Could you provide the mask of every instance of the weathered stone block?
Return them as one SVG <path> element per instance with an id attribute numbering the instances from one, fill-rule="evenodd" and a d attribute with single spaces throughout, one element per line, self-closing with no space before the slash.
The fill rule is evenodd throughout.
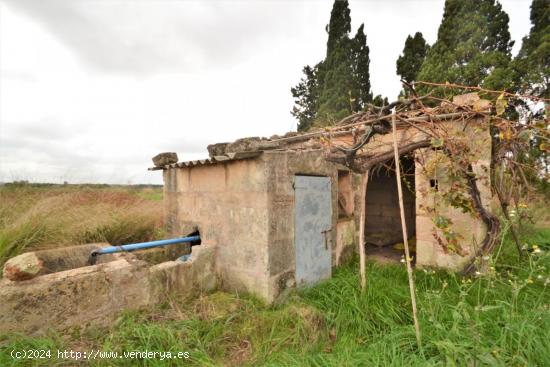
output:
<path id="1" fill-rule="evenodd" d="M 424 267 L 435 266 L 435 263 L 433 259 L 434 255 L 434 245 L 433 241 L 429 240 L 420 240 L 417 236 L 416 245 L 416 266 L 420 267 Z"/>
<path id="2" fill-rule="evenodd" d="M 84 329 L 91 325 L 106 326 L 113 322 L 118 312 L 124 309 L 135 309 L 150 304 L 148 270 L 145 262 L 137 261 L 116 260 L 105 264 L 84 267 L 41 276 L 23 282 L 11 282 L 4 280 L 0 286 L 0 332 L 42 333 L 48 328 L 59 330 L 77 326 Z"/>
<path id="3" fill-rule="evenodd" d="M 63 247 L 25 253 L 12 258 L 7 261 L 4 266 L 4 277 L 11 280 L 16 281 L 32 279 L 37 276 L 57 272 L 73 269 L 90 265 L 89 261 L 91 252 L 97 249 L 110 246 L 108 243 L 93 243 L 91 244 Z M 97 264 L 108 262 L 126 256 L 132 256 L 129 254 L 110 254 L 100 256 L 97 260 Z"/>
<path id="4" fill-rule="evenodd" d="M 44 271 L 44 265 L 43 261 L 38 258 L 34 252 L 28 252 L 10 259 L 4 264 L 3 273 L 4 277 L 14 281 L 18 281 L 31 279 L 35 277 Z"/>
<path id="5" fill-rule="evenodd" d="M 151 293 L 158 302 L 166 298 L 167 295 L 185 298 L 189 298 L 200 292 L 209 292 L 216 289 L 218 282 L 215 270 L 215 254 L 216 248 L 211 246 L 201 246 L 194 247 L 190 259 L 184 262 L 178 260 L 165 262 L 154 266 L 150 268 L 151 280 Z"/>
<path id="6" fill-rule="evenodd" d="M 294 242 L 292 238 L 287 239 L 279 240 L 274 240 L 270 241 L 269 246 L 269 274 L 274 275 L 290 269 L 294 269 L 295 265 L 295 256 Z"/>
<path id="7" fill-rule="evenodd" d="M 153 164 L 157 167 L 161 167 L 169 164 L 176 163 L 178 162 L 178 158 L 177 153 L 173 152 L 164 152 L 166 153 L 161 153 L 152 158 Z"/>
<path id="8" fill-rule="evenodd" d="M 351 257 L 354 251 L 355 245 L 355 224 L 352 218 L 348 220 L 338 222 L 337 227 L 337 234 L 336 245 L 334 251 L 334 265 L 337 266 L 341 264 Z"/>
<path id="9" fill-rule="evenodd" d="M 205 193 L 207 192 L 224 191 L 226 188 L 226 184 L 225 173 L 223 165 L 215 165 L 211 166 L 203 166 L 195 167 L 190 170 L 190 189 L 194 192 L 201 192 Z"/>
<path id="10" fill-rule="evenodd" d="M 210 157 L 219 156 L 225 155 L 226 152 L 226 148 L 229 143 L 215 143 L 217 144 L 212 144 L 207 146 L 207 149 Z"/>

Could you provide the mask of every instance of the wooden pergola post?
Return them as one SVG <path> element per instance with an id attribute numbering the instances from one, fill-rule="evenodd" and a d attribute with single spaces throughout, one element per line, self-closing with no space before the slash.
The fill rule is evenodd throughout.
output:
<path id="1" fill-rule="evenodd" d="M 421 350 L 421 343 L 420 330 L 417 315 L 417 309 L 415 293 L 415 288 L 410 253 L 408 245 L 407 230 L 405 217 L 401 179 L 400 163 L 399 158 L 395 117 L 395 112 L 392 116 L 392 128 L 393 134 L 394 156 L 399 202 L 401 222 L 402 226 L 403 240 L 405 252 L 405 256 L 411 299 L 415 332 L 418 346 Z"/>
<path id="2" fill-rule="evenodd" d="M 366 202 L 366 192 L 369 172 L 367 171 L 361 175 L 360 194 L 360 207 L 361 205 L 360 218 L 359 240 L 358 242 L 359 246 L 360 268 L 360 277 L 361 291 L 364 292 L 366 285 L 366 265 L 365 242 L 365 232 Z"/>

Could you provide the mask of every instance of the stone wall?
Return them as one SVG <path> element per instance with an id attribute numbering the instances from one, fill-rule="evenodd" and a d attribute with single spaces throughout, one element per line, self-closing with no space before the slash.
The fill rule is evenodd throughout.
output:
<path id="1" fill-rule="evenodd" d="M 422 267 L 426 266 L 446 268 L 452 270 L 458 270 L 474 256 L 476 249 L 481 243 L 486 233 L 486 225 L 474 214 L 467 214 L 458 209 L 448 205 L 438 192 L 446 189 L 453 184 L 453 179 L 449 178 L 444 168 L 444 163 L 447 158 L 443 152 L 427 148 L 416 151 L 416 190 L 417 196 L 416 200 L 417 260 L 416 265 Z M 488 129 L 481 124 L 482 120 L 476 120 L 465 123 L 456 122 L 448 127 L 455 137 L 467 140 L 471 150 L 470 157 L 473 163 L 473 169 L 478 178 L 477 185 L 480 191 L 482 203 L 488 210 L 492 201 L 489 174 L 490 170 L 491 140 Z M 444 216 L 451 219 L 453 223 L 451 228 L 459 237 L 460 246 L 464 252 L 464 257 L 452 251 L 448 251 L 438 242 L 437 237 L 443 238 L 441 231 L 436 228 L 433 221 L 434 216 Z"/>
<path id="2" fill-rule="evenodd" d="M 358 205 L 356 205 L 356 198 L 359 194 L 359 182 L 355 183 L 353 172 L 342 170 L 338 170 L 338 220 L 336 230 L 336 244 L 334 250 L 334 260 L 333 264 L 336 266 L 340 265 L 350 259 L 357 248 L 356 246 L 358 238 L 356 231 L 359 222 L 355 220 L 355 210 Z M 358 196 L 357 200 L 361 200 Z"/>
<path id="3" fill-rule="evenodd" d="M 221 164 L 169 169 L 164 171 L 165 212 L 170 234 L 174 236 L 187 234 L 199 230 L 202 246 L 216 248 L 216 267 L 224 289 L 242 292 L 250 292 L 264 298 L 268 298 L 268 275 L 266 271 L 268 267 L 268 206 L 267 183 L 264 162 L 258 159 L 234 160 Z"/>

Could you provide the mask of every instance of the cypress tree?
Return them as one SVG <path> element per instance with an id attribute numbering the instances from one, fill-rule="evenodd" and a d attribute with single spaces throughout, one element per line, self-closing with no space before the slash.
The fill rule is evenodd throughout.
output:
<path id="1" fill-rule="evenodd" d="M 351 29 L 351 21 L 349 5 L 347 0 L 335 0 L 331 13 L 329 24 L 325 27 L 328 34 L 326 57 L 328 57 L 340 44 L 343 41 L 347 40 Z"/>
<path id="2" fill-rule="evenodd" d="M 508 29 L 509 17 L 502 9 L 501 5 L 495 0 L 446 0 L 442 22 L 438 31 L 438 39 L 428 52 L 425 60 L 417 76 L 417 80 L 437 82 L 447 82 L 474 86 L 483 85 L 492 88 L 502 88 L 502 79 L 496 77 L 490 78 L 491 72 L 496 68 L 508 67 L 511 56 L 511 48 L 514 42 L 510 40 L 510 34 Z"/>
<path id="3" fill-rule="evenodd" d="M 353 77 L 352 55 L 351 48 L 351 40 L 344 38 L 340 42 L 332 51 L 323 63 L 322 74 L 322 83 L 318 99 L 319 107 L 317 113 L 316 125 L 327 125 L 348 115 L 356 108 L 355 104 L 358 97 L 357 82 Z"/>
<path id="4" fill-rule="evenodd" d="M 416 32 L 412 38 L 409 34 L 406 40 L 402 55 L 400 55 L 396 62 L 396 69 L 397 73 L 401 78 L 403 80 L 410 83 L 416 80 L 416 77 L 420 69 L 429 49 L 429 46 L 426 42 L 421 32 Z"/>
<path id="5" fill-rule="evenodd" d="M 330 20 L 326 30 L 328 32 L 327 49 L 326 57 L 318 74 L 320 87 L 318 99 L 317 124 L 326 125 L 351 113 L 358 98 L 357 88 L 357 82 L 354 78 L 353 71 L 353 59 L 355 46 L 349 36 L 351 29 L 351 20 L 349 6 L 347 0 L 341 1 L 336 0 L 333 5 Z"/>
<path id="6" fill-rule="evenodd" d="M 352 59 L 353 71 L 353 77 L 357 84 L 356 88 L 357 92 L 357 102 L 354 111 L 362 110 L 366 104 L 372 101 L 372 96 L 370 82 L 370 74 L 369 69 L 370 65 L 369 48 L 367 45 L 367 40 L 366 35 L 364 32 L 364 24 L 361 24 L 355 36 L 352 41 L 353 61 Z"/>
<path id="7" fill-rule="evenodd" d="M 351 25 L 351 19 L 348 1 L 335 0 L 333 6 L 329 23 L 326 28 L 328 34 L 326 58 L 313 68 L 307 66 L 303 69 L 304 75 L 299 84 L 290 90 L 295 100 L 295 105 L 291 113 L 299 120 L 298 131 L 304 131 L 313 126 L 323 126 L 342 118 L 351 113 L 362 109 L 373 99 L 370 89 L 369 58 L 369 50 L 363 24 L 359 27 L 355 36 L 350 39 Z"/>

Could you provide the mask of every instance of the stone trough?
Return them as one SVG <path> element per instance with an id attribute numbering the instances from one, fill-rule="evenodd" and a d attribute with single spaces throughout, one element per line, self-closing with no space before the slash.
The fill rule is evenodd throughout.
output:
<path id="1" fill-rule="evenodd" d="M 172 296 L 182 298 L 190 297 L 200 291 L 210 291 L 216 288 L 217 282 L 214 270 L 214 248 L 205 246 L 195 246 L 188 261 L 174 260 L 173 253 L 164 249 L 158 249 L 137 253 L 121 253 L 101 256 L 95 265 L 89 265 L 88 259 L 91 251 L 109 245 L 105 243 L 98 243 L 25 253 L 9 260 L 4 266 L 4 278 L 0 280 L 0 333 L 17 332 L 28 334 L 41 334 L 50 329 L 63 330 L 74 327 L 83 329 L 93 326 L 109 326 L 122 310 L 133 310 L 160 303 Z"/>

